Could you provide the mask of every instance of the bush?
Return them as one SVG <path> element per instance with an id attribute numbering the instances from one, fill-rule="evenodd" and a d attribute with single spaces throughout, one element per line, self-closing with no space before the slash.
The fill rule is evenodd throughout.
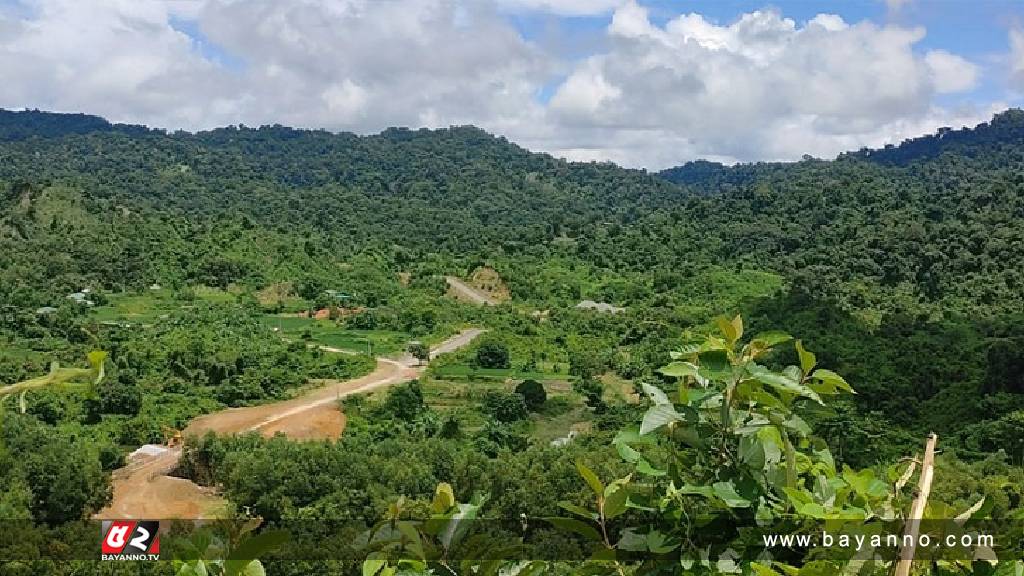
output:
<path id="1" fill-rule="evenodd" d="M 422 392 L 418 380 L 413 380 L 407 384 L 391 388 L 384 404 L 384 410 L 397 419 L 409 421 L 415 419 L 425 408 Z"/>
<path id="2" fill-rule="evenodd" d="M 599 381 L 592 379 L 583 379 L 574 383 L 574 388 L 577 392 L 585 397 L 586 404 L 598 414 L 602 414 L 607 407 L 602 397 L 603 387 Z"/>
<path id="3" fill-rule="evenodd" d="M 507 423 L 528 418 L 528 411 L 523 395 L 518 393 L 498 392 L 491 391 L 484 396 L 483 403 L 483 407 L 484 411 L 496 420 L 500 422 Z"/>
<path id="4" fill-rule="evenodd" d="M 474 439 L 474 443 L 477 449 L 491 457 L 496 457 L 501 449 L 506 449 L 516 452 L 521 452 L 530 445 L 527 437 L 519 433 L 507 424 L 487 422 Z"/>
<path id="5" fill-rule="evenodd" d="M 134 384 L 121 379 L 120 381 L 114 381 L 106 380 L 97 386 L 97 398 L 88 404 L 87 411 L 105 414 L 118 414 L 132 416 L 137 415 L 141 409 L 143 400 L 142 390 Z"/>
<path id="6" fill-rule="evenodd" d="M 516 387 L 515 392 L 523 396 L 524 400 L 529 411 L 535 412 L 541 409 L 544 405 L 547 399 L 547 394 L 542 384 L 536 380 L 528 379 L 522 382 Z"/>
<path id="7" fill-rule="evenodd" d="M 489 369 L 507 369 L 511 367 L 509 352 L 507 346 L 501 342 L 493 341 L 489 341 L 480 345 L 477 349 L 475 357 L 475 362 L 479 367 Z"/>
<path id="8" fill-rule="evenodd" d="M 440 438 L 451 439 L 456 439 L 461 437 L 461 427 L 458 419 L 452 415 L 448 415 L 443 422 L 439 434 Z"/>

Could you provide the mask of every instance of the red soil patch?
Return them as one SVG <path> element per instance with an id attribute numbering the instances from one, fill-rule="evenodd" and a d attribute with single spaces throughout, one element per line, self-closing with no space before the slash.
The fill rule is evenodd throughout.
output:
<path id="1" fill-rule="evenodd" d="M 180 448 L 175 448 L 155 457 L 141 457 L 112 474 L 113 498 L 111 504 L 94 516 L 99 519 L 160 519 L 177 518 L 198 519 L 211 517 L 227 504 L 212 489 L 199 486 L 188 480 L 167 475 L 176 467 L 180 454 Z"/>
<path id="2" fill-rule="evenodd" d="M 313 440 L 324 439 L 337 440 L 342 436 L 346 422 L 346 418 L 336 405 L 325 405 L 281 419 L 258 429 L 263 436 L 268 437 L 281 433 L 294 440 Z"/>
<path id="3" fill-rule="evenodd" d="M 230 409 L 193 419 L 182 435 L 201 435 L 211 431 L 221 435 L 257 431 L 268 437 L 280 432 L 295 440 L 338 439 L 345 428 L 345 417 L 340 411 L 338 400 L 347 395 L 369 392 L 418 377 L 423 369 L 412 365 L 411 357 L 400 360 L 377 359 L 377 369 L 367 376 L 349 381 L 332 381 L 298 398 L 266 405 Z M 212 518 L 228 504 L 211 489 L 199 486 L 186 479 L 167 476 L 177 466 L 181 453 L 181 447 L 173 447 L 156 456 L 140 456 L 112 474 L 113 502 L 97 514 L 95 518 L 196 519 Z M 467 330 L 435 348 L 433 353 L 449 352 L 467 344 L 479 334 L 480 330 Z"/>

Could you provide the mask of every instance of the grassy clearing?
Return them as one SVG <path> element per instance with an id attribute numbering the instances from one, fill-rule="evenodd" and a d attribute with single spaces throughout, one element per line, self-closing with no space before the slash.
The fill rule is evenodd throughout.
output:
<path id="1" fill-rule="evenodd" d="M 513 391 L 518 381 L 486 379 L 474 381 L 436 379 L 432 378 L 421 381 L 425 403 L 434 410 L 444 415 L 453 415 L 458 419 L 463 430 L 471 433 L 480 429 L 491 417 L 481 410 L 482 399 L 490 391 Z M 564 381 L 543 382 L 548 395 L 547 403 L 539 412 L 531 414 L 526 424 L 530 436 L 542 442 L 548 442 L 566 436 L 571 429 L 586 425 L 592 416 L 579 395 L 572 391 L 570 386 Z"/>
<path id="2" fill-rule="evenodd" d="M 542 412 L 531 417 L 530 436 L 541 442 L 547 443 L 560 438 L 564 438 L 569 434 L 569 430 L 583 431 L 590 428 L 590 422 L 594 417 L 593 413 L 581 403 L 566 403 L 566 410 L 560 413 L 549 414 Z M 549 405 L 553 402 L 549 400 Z"/>
<path id="3" fill-rule="evenodd" d="M 502 381 L 491 381 L 470 383 L 430 379 L 422 382 L 422 389 L 425 403 L 441 414 L 452 414 L 458 419 L 464 430 L 476 430 L 483 426 L 489 417 L 478 410 L 483 397 L 489 391 L 500 391 L 510 388 Z"/>
<path id="4" fill-rule="evenodd" d="M 531 379 L 542 381 L 546 380 L 565 379 L 564 373 L 537 371 L 522 371 L 514 368 L 506 369 L 493 369 L 477 368 L 467 364 L 451 364 L 434 369 L 433 374 L 436 378 L 452 380 L 485 381 L 504 381 L 508 379 L 522 380 Z"/>
<path id="5" fill-rule="evenodd" d="M 92 309 L 93 316 L 99 322 L 122 322 L 151 324 L 166 315 L 194 306 L 196 302 L 221 303 L 231 303 L 236 301 L 236 294 L 216 288 L 200 286 L 190 289 L 190 299 L 184 299 L 172 290 L 164 288 L 137 293 L 127 293 L 107 295 L 108 304 Z"/>
<path id="6" fill-rule="evenodd" d="M 108 296 L 108 305 L 94 308 L 93 313 L 96 320 L 102 322 L 134 322 L 151 323 L 163 315 L 168 314 L 181 308 L 181 303 L 175 300 L 169 290 L 158 290 L 151 293 L 131 294 L 117 294 Z"/>
<path id="7" fill-rule="evenodd" d="M 294 316 L 268 315 L 261 320 L 269 327 L 277 330 L 285 337 L 291 339 L 303 339 L 326 346 L 363 353 L 369 352 L 373 355 L 392 354 L 403 351 L 411 338 L 407 333 L 378 330 L 352 330 L 341 327 L 331 320 L 319 320 Z"/>

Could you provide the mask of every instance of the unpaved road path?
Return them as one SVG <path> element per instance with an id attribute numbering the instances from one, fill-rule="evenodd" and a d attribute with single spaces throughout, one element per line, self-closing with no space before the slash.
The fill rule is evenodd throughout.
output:
<path id="1" fill-rule="evenodd" d="M 485 293 L 470 285 L 458 278 L 453 276 L 446 276 L 445 278 L 451 291 L 457 298 L 477 304 L 492 306 L 498 305 L 498 302 Z"/>
<path id="2" fill-rule="evenodd" d="M 228 409 L 194 419 L 183 432 L 184 436 L 204 434 L 211 431 L 220 435 L 258 431 L 266 437 L 281 432 L 293 439 L 338 439 L 344 428 L 344 416 L 337 408 L 337 400 L 349 395 L 368 392 L 418 377 L 425 368 L 408 354 L 396 359 L 378 358 L 376 371 L 363 377 L 347 381 L 328 381 L 325 385 L 294 399 L 258 406 Z M 177 466 L 181 453 L 181 447 L 173 447 L 155 456 L 141 456 L 112 474 L 113 499 L 111 504 L 96 514 L 98 519 L 199 519 L 215 517 L 225 503 L 214 491 L 182 478 L 168 476 Z M 431 358 L 456 350 L 468 344 L 484 331 L 479 329 L 467 329 L 431 349 Z M 341 352 L 345 351 L 324 347 L 326 351 Z"/>

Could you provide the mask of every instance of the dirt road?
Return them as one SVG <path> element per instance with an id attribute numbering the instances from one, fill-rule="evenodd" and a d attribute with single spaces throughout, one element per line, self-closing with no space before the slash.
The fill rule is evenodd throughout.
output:
<path id="1" fill-rule="evenodd" d="M 418 366 L 412 356 L 404 355 L 398 359 L 378 358 L 376 371 L 361 378 L 347 381 L 327 381 L 325 385 L 294 399 L 259 406 L 229 409 L 195 418 L 184 431 L 183 435 L 200 435 L 210 431 L 220 434 L 227 434 L 256 431 L 268 437 L 280 432 L 293 439 L 337 439 L 344 428 L 344 416 L 337 408 L 337 400 L 349 395 L 367 392 L 418 377 L 425 367 Z M 140 455 L 125 466 L 112 474 L 113 499 L 110 505 L 95 515 L 101 519 L 164 519 L 175 518 L 198 519 L 215 517 L 225 503 L 213 490 L 199 486 L 188 480 L 169 476 L 176 466 L 181 455 L 181 448 L 165 448 L 154 455 Z M 431 358 L 456 350 L 468 344 L 484 331 L 477 329 L 467 329 L 431 349 Z M 336 349 L 324 348 L 328 351 L 343 352 Z"/>
<path id="2" fill-rule="evenodd" d="M 446 276 L 446 280 L 452 293 L 459 299 L 482 305 L 495 306 L 499 303 L 485 293 L 466 283 L 457 277 L 451 276 Z"/>

